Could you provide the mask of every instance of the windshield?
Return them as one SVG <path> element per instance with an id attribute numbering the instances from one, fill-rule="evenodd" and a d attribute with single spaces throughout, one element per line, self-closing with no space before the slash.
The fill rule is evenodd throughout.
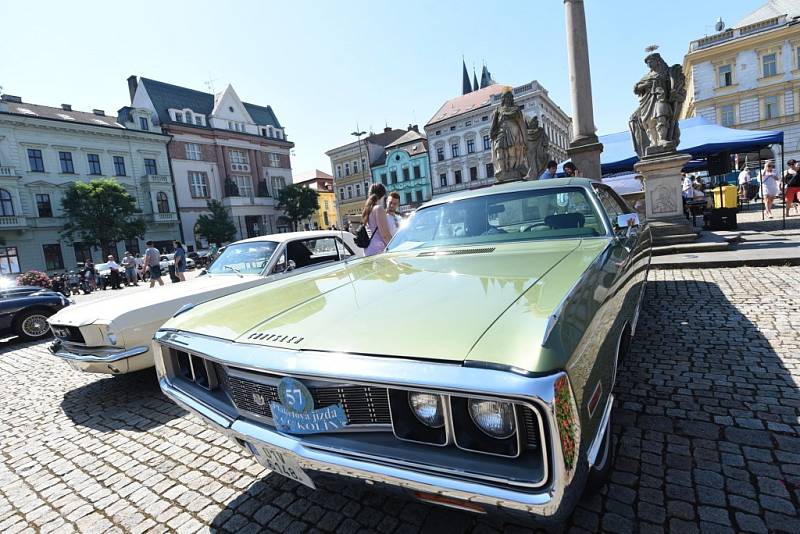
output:
<path id="1" fill-rule="evenodd" d="M 389 252 L 429 246 L 509 242 L 515 241 L 597 236 L 606 234 L 603 220 L 588 197 L 585 189 L 578 187 L 555 187 L 473 197 L 437 205 L 418 210 L 397 233 L 386 248 Z"/>
<path id="2" fill-rule="evenodd" d="M 212 274 L 260 274 L 264 269 L 269 261 L 270 257 L 277 247 L 277 243 L 270 241 L 259 241 L 234 244 L 227 246 L 224 251 L 212 264 L 207 271 Z"/>

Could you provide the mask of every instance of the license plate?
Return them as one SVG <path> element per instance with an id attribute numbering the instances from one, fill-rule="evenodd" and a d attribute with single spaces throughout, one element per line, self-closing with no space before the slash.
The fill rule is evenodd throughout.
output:
<path id="1" fill-rule="evenodd" d="M 275 449 L 253 445 L 247 442 L 248 447 L 260 464 L 279 474 L 296 481 L 312 489 L 316 489 L 314 482 L 291 456 Z"/>

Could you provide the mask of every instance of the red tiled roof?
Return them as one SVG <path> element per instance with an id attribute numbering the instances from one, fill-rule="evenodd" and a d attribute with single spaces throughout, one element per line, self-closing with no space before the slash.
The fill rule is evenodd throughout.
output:
<path id="1" fill-rule="evenodd" d="M 482 89 L 456 97 L 445 102 L 427 123 L 426 126 L 439 122 L 482 107 L 488 106 L 492 100 L 492 96 L 503 92 L 507 86 L 500 84 L 494 84 Z"/>

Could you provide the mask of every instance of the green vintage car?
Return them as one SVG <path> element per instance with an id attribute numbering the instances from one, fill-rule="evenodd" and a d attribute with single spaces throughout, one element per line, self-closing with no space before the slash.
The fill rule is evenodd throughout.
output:
<path id="1" fill-rule="evenodd" d="M 163 391 L 276 472 L 312 487 L 319 473 L 342 475 L 397 489 L 424 501 L 476 512 L 522 514 L 559 521 L 568 517 L 584 488 L 598 489 L 612 464 L 611 412 L 616 369 L 634 330 L 650 260 L 651 232 L 611 188 L 587 178 L 508 183 L 447 196 L 425 204 L 401 227 L 383 254 L 354 260 L 208 302 L 174 317 L 158 331 L 156 365 Z"/>

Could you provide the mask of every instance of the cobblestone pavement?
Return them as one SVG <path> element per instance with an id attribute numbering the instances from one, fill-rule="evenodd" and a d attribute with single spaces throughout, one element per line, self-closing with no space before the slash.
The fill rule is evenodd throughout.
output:
<path id="1" fill-rule="evenodd" d="M 610 483 L 596 496 L 583 499 L 564 531 L 800 532 L 800 444 L 798 414 L 800 407 L 800 309 L 796 268 L 774 267 L 652 272 L 638 332 L 631 353 L 618 371 L 617 404 L 613 415 L 616 457 Z M 0 343 L 0 532 L 34 531 L 47 532 L 190 532 L 211 530 L 300 532 L 313 529 L 342 532 L 524 532 L 525 527 L 426 505 L 377 492 L 365 485 L 324 480 L 317 493 L 266 472 L 232 445 L 161 395 L 152 372 L 118 377 L 101 377 L 77 373 L 45 352 L 45 344 Z"/>

